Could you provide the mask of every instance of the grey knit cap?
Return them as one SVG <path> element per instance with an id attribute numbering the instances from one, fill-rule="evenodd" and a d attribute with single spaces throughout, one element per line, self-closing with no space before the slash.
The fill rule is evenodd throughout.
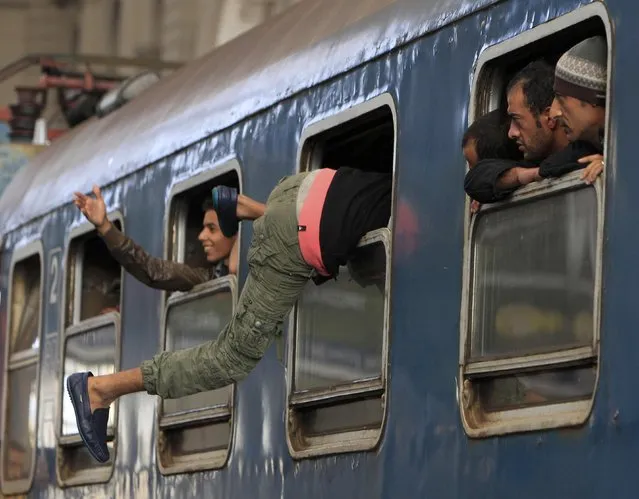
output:
<path id="1" fill-rule="evenodd" d="M 605 106 L 607 79 L 607 47 L 606 40 L 601 36 L 596 36 L 587 39 L 574 46 L 562 55 L 556 65 L 554 87 L 555 92 L 561 95 L 570 96 L 597 106 Z"/>

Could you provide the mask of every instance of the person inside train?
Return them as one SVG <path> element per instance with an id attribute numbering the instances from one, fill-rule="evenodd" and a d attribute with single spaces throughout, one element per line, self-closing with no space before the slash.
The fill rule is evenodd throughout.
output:
<path id="1" fill-rule="evenodd" d="M 607 44 L 604 36 L 596 36 L 587 39 L 574 46 L 561 56 L 555 70 L 554 87 L 555 97 L 551 109 L 551 116 L 560 122 L 569 140 L 573 143 L 584 142 L 589 144 L 595 152 L 590 156 L 580 159 L 581 164 L 587 164 L 583 178 L 591 184 L 603 170 L 604 166 L 603 152 L 604 148 L 607 83 Z"/>
<path id="2" fill-rule="evenodd" d="M 462 152 L 470 170 L 476 167 L 478 163 L 485 164 L 489 161 L 505 161 L 510 166 L 512 160 L 522 161 L 523 157 L 515 142 L 509 139 L 507 135 L 509 124 L 506 114 L 501 109 L 496 109 L 485 114 L 476 119 L 468 128 L 462 137 Z M 485 185 L 478 185 L 474 187 L 477 191 L 476 195 L 479 199 L 489 195 L 495 190 L 491 183 L 484 182 Z M 471 205 L 471 211 L 476 212 L 480 206 L 478 201 L 473 197 Z M 490 192 L 484 194 L 480 191 L 487 188 Z"/>
<path id="3" fill-rule="evenodd" d="M 504 199 L 519 187 L 544 178 L 558 177 L 575 170 L 586 167 L 597 150 L 591 143 L 581 140 L 570 141 L 563 125 L 557 118 L 557 112 L 551 109 L 555 96 L 553 85 L 553 68 L 544 61 L 540 60 L 528 64 L 514 76 L 507 86 L 507 111 L 510 118 L 508 137 L 514 141 L 524 156 L 524 161 L 514 161 L 508 158 L 496 157 L 481 161 L 476 168 L 468 172 L 465 179 L 465 190 L 472 199 L 484 203 L 496 202 Z M 582 177 L 587 182 L 592 182 L 597 176 L 587 167 Z"/>
<path id="4" fill-rule="evenodd" d="M 109 375 L 94 376 L 89 372 L 74 373 L 67 378 L 67 389 L 74 408 L 79 431 L 91 455 L 102 463 L 109 459 L 106 437 L 109 406 L 122 395 L 142 391 L 165 398 L 177 398 L 222 387 L 243 379 L 252 371 L 276 336 L 280 334 L 284 318 L 293 307 L 309 278 L 320 284 L 336 276 L 340 265 L 345 265 L 352 258 L 359 241 L 367 232 L 387 226 L 391 215 L 392 173 L 381 173 L 342 167 L 336 170 L 325 168 L 283 178 L 271 193 L 265 207 L 229 187 L 219 186 L 213 189 L 212 196 L 221 231 L 228 239 L 236 236 L 239 219 L 255 220 L 252 240 L 248 252 L 249 274 L 244 285 L 233 317 L 216 340 L 189 349 L 163 352 L 135 368 Z M 369 284 L 377 284 L 374 277 Z M 104 217 L 95 217 L 97 223 Z"/>
<path id="5" fill-rule="evenodd" d="M 221 232 L 217 215 L 209 199 L 203 205 L 203 227 L 198 237 L 210 266 L 204 267 L 196 267 L 151 256 L 141 247 L 115 227 L 109 220 L 106 213 L 106 206 L 98 186 L 93 186 L 93 197 L 79 192 L 74 193 L 74 203 L 88 220 L 94 225 L 115 260 L 128 272 L 141 282 L 153 288 L 171 291 L 187 291 L 197 285 L 224 275 L 236 273 L 238 256 L 237 252 L 236 235 L 227 237 Z"/>

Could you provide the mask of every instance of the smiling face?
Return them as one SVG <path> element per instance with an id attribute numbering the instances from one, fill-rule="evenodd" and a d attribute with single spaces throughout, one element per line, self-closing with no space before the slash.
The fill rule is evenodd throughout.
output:
<path id="1" fill-rule="evenodd" d="M 538 115 L 534 115 L 529 107 L 521 83 L 513 87 L 509 92 L 507 96 L 508 107 L 507 111 L 511 121 L 508 133 L 509 138 L 515 140 L 525 159 L 530 160 L 538 160 L 543 159 L 549 155 L 553 146 L 553 132 L 549 118 L 549 109 L 544 111 Z"/>
<path id="2" fill-rule="evenodd" d="M 237 236 L 230 238 L 225 237 L 220 229 L 217 215 L 215 211 L 211 209 L 205 212 L 203 220 L 203 228 L 198 237 L 198 239 L 202 244 L 208 262 L 214 263 L 226 259 L 230 254 Z"/>

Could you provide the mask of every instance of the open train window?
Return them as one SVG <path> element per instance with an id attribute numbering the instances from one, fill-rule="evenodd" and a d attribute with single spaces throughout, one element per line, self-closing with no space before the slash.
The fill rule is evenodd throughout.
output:
<path id="1" fill-rule="evenodd" d="M 117 261 L 112 257 L 106 245 L 99 236 L 96 230 L 91 230 L 87 225 L 82 234 L 75 237 L 71 240 L 68 253 L 66 274 L 67 278 L 65 317 L 65 326 L 76 324 L 109 312 L 119 312 L 121 288 L 121 268 Z M 121 220 L 116 219 L 112 222 L 120 231 L 122 226 Z"/>
<path id="2" fill-rule="evenodd" d="M 367 233 L 360 242 L 354 258 L 340 270 L 337 279 L 318 286 L 308 284 L 299 300 L 291 321 L 288 363 L 293 368 L 289 386 L 287 428 L 288 443 L 292 456 L 300 458 L 329 453 L 374 449 L 380 439 L 385 418 L 386 379 L 390 307 L 391 236 L 389 227 Z M 300 170 L 309 170 L 326 167 L 335 168 L 346 166 L 379 172 L 394 172 L 395 144 L 395 125 L 393 100 L 387 94 L 310 126 L 305 130 L 300 155 Z"/>
<path id="3" fill-rule="evenodd" d="M 61 380 L 61 410 L 58 434 L 57 470 L 60 483 L 67 486 L 108 481 L 112 473 L 117 449 L 117 401 L 110 411 L 107 434 L 108 444 L 111 459 L 106 463 L 97 463 L 86 450 L 79 433 L 72 404 L 65 390 L 67 377 L 75 372 L 90 371 L 96 376 L 114 373 L 120 368 L 120 317 L 122 269 L 112 256 L 92 225 L 84 224 L 70 233 L 67 249 L 65 272 L 65 284 L 64 333 L 61 340 L 62 359 Z M 118 230 L 122 230 L 122 216 L 116 213 L 108 215 Z"/>
<path id="4" fill-rule="evenodd" d="M 469 436 L 476 437 L 583 424 L 592 410 L 598 372 L 599 346 L 599 308 L 600 304 L 604 192 L 604 181 L 600 177 L 593 186 L 580 180 L 581 172 L 573 172 L 562 177 L 535 183 L 520 189 L 507 201 L 485 206 L 470 219 L 465 248 L 464 288 L 462 306 L 459 390 L 460 409 L 465 430 Z M 542 57 L 554 63 L 561 54 L 585 38 L 602 34 L 608 41 L 608 82 L 611 76 L 610 51 L 610 29 L 604 8 L 595 3 L 540 26 L 486 51 L 478 63 L 473 96 L 475 115 L 503 104 L 507 79 L 530 61 Z"/>
<path id="5" fill-rule="evenodd" d="M 7 344 L 5 350 L 4 395 L 3 430 L 1 449 L 2 471 L 2 492 L 7 495 L 25 493 L 31 488 L 35 466 L 37 426 L 40 346 L 41 330 L 43 274 L 42 269 L 42 246 L 38 243 L 15 251 L 10 273 L 7 333 Z"/>
<path id="6" fill-rule="evenodd" d="M 160 471 L 165 474 L 183 473 L 189 471 L 221 468 L 227 463 L 233 432 L 234 384 L 222 388 L 171 400 L 161 400 L 158 411 L 157 452 Z M 169 351 L 190 348 L 215 339 L 232 318 L 238 294 L 236 275 L 224 275 L 229 269 L 221 269 L 219 277 L 195 287 L 188 292 L 174 292 L 166 302 L 162 332 L 164 349 Z M 208 262 L 201 243 L 198 239 L 206 213 L 203 207 L 211 197 L 211 189 L 216 185 L 223 184 L 240 188 L 240 173 L 238 161 L 232 160 L 209 170 L 177 185 L 170 196 L 167 242 L 167 258 L 201 268 L 215 266 L 216 262 Z"/>
<path id="7" fill-rule="evenodd" d="M 198 236 L 202 230 L 205 204 L 211 199 L 211 190 L 217 185 L 225 185 L 240 188 L 239 165 L 236 160 L 232 160 L 212 170 L 196 176 L 177 185 L 172 192 L 169 210 L 169 223 L 167 243 L 167 257 L 172 260 L 187 264 L 194 267 L 204 267 L 209 266 Z"/>

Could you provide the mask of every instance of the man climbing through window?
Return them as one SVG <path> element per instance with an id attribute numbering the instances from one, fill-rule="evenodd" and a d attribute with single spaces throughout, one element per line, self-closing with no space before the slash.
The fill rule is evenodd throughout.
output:
<path id="1" fill-rule="evenodd" d="M 359 240 L 368 232 L 388 225 L 391 212 L 392 174 L 370 172 L 344 167 L 337 170 L 321 169 L 284 178 L 271 193 L 264 210 L 262 205 L 228 187 L 220 186 L 213 189 L 213 202 L 222 231 L 226 237 L 234 237 L 238 228 L 238 220 L 245 219 L 255 220 L 253 237 L 248 253 L 249 273 L 238 302 L 234 316 L 216 340 L 185 350 L 162 352 L 136 368 L 105 376 L 94 376 L 90 373 L 75 373 L 67 378 L 67 389 L 73 404 L 80 434 L 92 456 L 102 463 L 110 459 L 105 437 L 110 405 L 122 395 L 142 391 L 165 398 L 178 398 L 199 392 L 213 390 L 243 379 L 251 372 L 281 329 L 286 314 L 291 310 L 309 278 L 319 284 L 337 275 L 339 265 L 344 265 L 352 258 Z"/>

